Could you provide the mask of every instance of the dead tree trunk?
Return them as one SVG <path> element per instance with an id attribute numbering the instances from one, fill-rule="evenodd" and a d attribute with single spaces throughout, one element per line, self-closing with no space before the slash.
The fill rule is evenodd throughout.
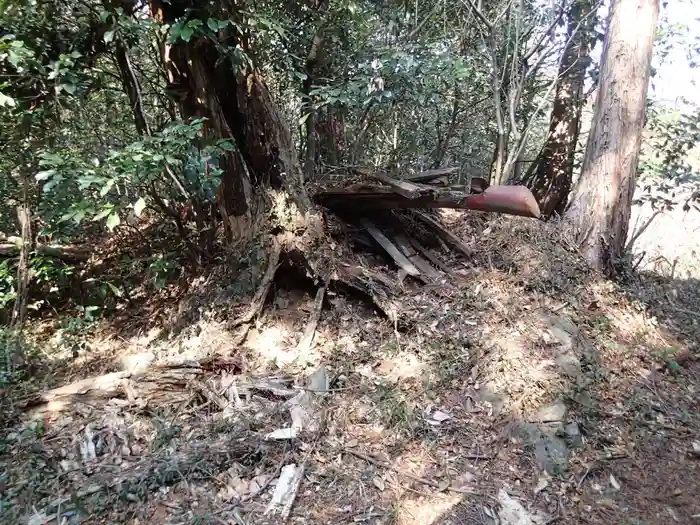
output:
<path id="1" fill-rule="evenodd" d="M 567 35 L 567 44 L 559 69 L 559 74 L 550 121 L 548 137 L 538 157 L 531 166 L 526 178 L 526 183 L 539 203 L 542 214 L 547 217 L 555 213 L 563 213 L 571 189 L 574 159 L 580 128 L 580 118 L 585 99 L 583 92 L 586 71 L 589 64 L 592 35 L 596 20 L 595 7 L 597 2 L 590 0 L 576 0 L 570 8 Z"/>
<path id="2" fill-rule="evenodd" d="M 572 200 L 566 215 L 574 227 L 577 240 L 585 257 L 593 267 L 612 273 L 615 264 L 622 256 L 628 230 L 632 198 L 636 180 L 636 172 L 644 122 L 646 97 L 648 87 L 655 29 L 659 13 L 659 0 L 614 0 L 604 46 L 600 79 L 593 120 L 580 178 L 573 193 Z"/>

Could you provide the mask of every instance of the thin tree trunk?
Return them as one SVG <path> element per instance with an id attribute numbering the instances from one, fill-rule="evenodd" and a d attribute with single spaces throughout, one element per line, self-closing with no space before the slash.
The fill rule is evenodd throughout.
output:
<path id="1" fill-rule="evenodd" d="M 306 146 L 304 166 L 304 176 L 307 181 L 313 180 L 315 173 L 317 158 L 317 149 L 316 112 L 314 108 L 313 99 L 310 95 L 316 72 L 316 68 L 320 58 L 320 54 L 323 41 L 323 26 L 321 26 L 314 37 L 307 56 L 305 64 L 305 73 L 306 77 L 303 82 L 302 89 L 302 93 L 304 97 L 304 102 L 302 108 L 302 113 L 306 118 L 305 122 L 306 134 Z M 325 5 L 322 0 L 317 9 Z"/>
<path id="2" fill-rule="evenodd" d="M 127 48 L 123 41 L 120 38 L 116 43 L 115 56 L 123 87 L 128 97 L 132 111 L 136 128 L 139 135 L 150 135 L 150 131 L 144 109 L 142 97 L 139 82 L 130 60 Z"/>
<path id="3" fill-rule="evenodd" d="M 29 264 L 29 255 L 32 250 L 31 215 L 29 204 L 29 177 L 25 171 L 23 178 L 22 204 L 17 207 L 17 217 L 20 230 L 21 244 L 17 267 L 17 290 L 10 323 L 10 328 L 14 336 L 14 351 L 6 353 L 7 363 L 6 368 L 8 372 L 13 373 L 16 367 L 25 363 L 23 328 L 27 314 L 29 295 L 30 271 Z"/>
<path id="4" fill-rule="evenodd" d="M 597 3 L 593 0 L 576 0 L 570 9 L 567 36 L 567 45 L 559 69 L 559 74 L 550 121 L 548 137 L 538 157 L 531 167 L 526 177 L 526 183 L 539 203 L 542 214 L 547 217 L 556 212 L 561 213 L 565 207 L 571 189 L 574 159 L 580 128 L 580 118 L 585 99 L 583 92 L 586 71 L 589 64 L 592 35 L 596 20 L 595 7 Z"/>
<path id="5" fill-rule="evenodd" d="M 614 0 L 604 46 L 599 87 L 591 129 L 581 175 L 572 196 L 572 201 L 565 215 L 574 227 L 577 241 L 585 257 L 592 266 L 611 274 L 616 263 L 622 257 L 627 235 L 643 128 L 655 29 L 659 13 L 659 0 Z"/>

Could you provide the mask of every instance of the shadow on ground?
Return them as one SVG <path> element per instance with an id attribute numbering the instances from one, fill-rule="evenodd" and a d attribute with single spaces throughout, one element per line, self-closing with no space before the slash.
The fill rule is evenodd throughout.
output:
<path id="1" fill-rule="evenodd" d="M 225 318 L 246 306 L 237 299 L 251 293 L 265 268 L 254 264 L 248 275 L 216 268 L 191 281 L 186 291 L 148 302 L 114 324 L 101 326 L 82 362 L 66 360 L 51 368 L 66 368 L 83 378 L 127 353 L 152 352 L 160 364 L 205 357 L 229 358 L 203 367 L 159 369 L 151 378 L 120 383 L 105 396 L 80 393 L 69 411 L 45 411 L 43 427 L 9 428 L 2 445 L 4 513 L 34 508 L 45 516 L 70 512 L 93 516 L 85 522 L 149 520 L 159 523 L 274 523 L 264 513 L 281 466 L 292 463 L 306 465 L 290 523 L 443 524 L 515 523 L 518 516 L 533 523 L 688 523 L 697 512 L 698 474 L 698 361 L 700 290 L 697 280 L 668 280 L 652 275 L 634 275 L 623 283 L 611 283 L 590 272 L 556 226 L 509 219 L 470 224 L 456 217 L 453 227 L 475 250 L 472 260 L 453 260 L 450 286 L 406 289 L 417 315 L 411 329 L 400 333 L 368 305 L 340 293 L 328 295 L 312 351 L 299 363 L 295 349 L 312 309 L 313 291 L 283 272 L 243 349 L 231 347 Z M 330 389 L 308 407 L 311 424 L 297 439 L 279 441 L 264 439 L 268 433 L 290 425 L 289 384 L 302 385 L 319 366 L 325 368 Z M 275 378 L 275 388 L 261 387 L 260 378 Z"/>

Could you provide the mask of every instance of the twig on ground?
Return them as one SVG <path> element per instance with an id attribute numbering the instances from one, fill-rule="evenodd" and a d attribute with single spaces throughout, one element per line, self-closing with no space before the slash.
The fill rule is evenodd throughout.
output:
<path id="1" fill-rule="evenodd" d="M 257 490 L 240 499 L 238 504 L 234 508 L 238 506 L 251 500 L 264 492 L 270 485 L 274 479 L 278 477 L 282 469 L 288 458 L 289 453 L 285 446 L 285 451 L 280 461 L 276 467 L 274 475 L 270 476 L 262 486 Z"/>
<path id="2" fill-rule="evenodd" d="M 343 448 L 348 453 L 366 461 L 378 467 L 390 470 L 408 479 L 437 489 L 441 491 L 447 490 L 453 492 L 460 493 L 464 493 L 465 491 L 449 486 L 446 487 L 433 480 L 431 480 L 413 475 L 402 471 L 393 466 L 386 463 L 378 459 L 353 449 L 347 448 Z M 467 455 L 466 459 L 490 459 L 486 456 L 479 456 Z"/>
<path id="3" fill-rule="evenodd" d="M 313 310 L 303 335 L 297 346 L 298 351 L 300 356 L 306 357 L 311 348 L 316 329 L 321 316 L 326 289 L 327 285 L 322 285 L 317 291 L 314 301 Z"/>

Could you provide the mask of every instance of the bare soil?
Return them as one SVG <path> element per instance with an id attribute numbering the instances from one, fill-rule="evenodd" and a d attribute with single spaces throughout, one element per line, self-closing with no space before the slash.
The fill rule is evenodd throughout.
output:
<path id="1" fill-rule="evenodd" d="M 134 303 L 83 333 L 77 356 L 54 319 L 34 326 L 34 344 L 43 350 L 35 379 L 2 391 L 3 430 L 0 434 L 0 523 L 54 523 L 262 524 L 283 522 L 267 510 L 286 464 L 305 468 L 287 523 L 316 524 L 629 524 L 692 523 L 700 513 L 700 444 L 699 393 L 700 290 L 698 280 L 631 273 L 617 284 L 589 271 L 559 225 L 512 218 L 487 219 L 450 211 L 442 217 L 474 252 L 474 257 L 451 260 L 452 277 L 441 285 L 423 286 L 405 279 L 404 295 L 414 317 L 411 326 L 401 331 L 360 297 L 329 289 L 311 350 L 301 357 L 296 346 L 313 311 L 315 285 L 289 270 L 279 273 L 261 316 L 254 321 L 243 345 L 233 345 L 238 335 L 228 321 L 244 310 L 264 270 L 263 263 L 244 271 L 225 263 L 186 283 L 155 293 L 134 291 Z M 102 383 L 82 383 L 68 395 L 48 395 L 49 389 L 100 375 Z M 293 439 L 271 439 L 269 434 L 297 423 L 302 405 L 301 428 Z M 542 431 L 544 411 L 563 411 L 546 424 L 552 431 L 549 441 L 527 435 Z M 129 373 L 127 355 L 149 361 L 145 372 Z M 553 462 L 552 451 L 564 443 L 564 461 Z M 320 376 L 326 388 L 310 387 Z"/>

